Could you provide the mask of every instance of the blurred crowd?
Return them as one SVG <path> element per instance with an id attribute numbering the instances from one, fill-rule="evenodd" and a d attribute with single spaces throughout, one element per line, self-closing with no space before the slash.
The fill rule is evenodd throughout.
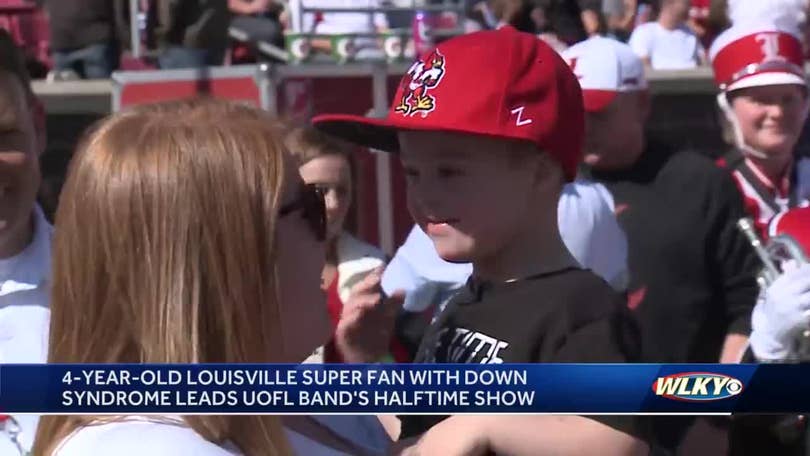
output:
<path id="1" fill-rule="evenodd" d="M 47 65 L 54 79 L 89 78 L 107 78 L 115 69 L 162 68 L 166 69 L 263 61 L 290 60 L 290 35 L 314 34 L 307 44 L 308 52 L 332 55 L 339 44 L 329 36 L 353 36 L 354 58 L 384 58 L 385 37 L 394 32 L 405 32 L 406 55 L 410 58 L 426 37 L 437 42 L 455 34 L 496 28 L 508 24 L 522 31 L 537 34 L 559 52 L 591 36 L 603 35 L 628 43 L 645 63 L 655 69 L 683 69 L 708 64 L 707 52 L 716 36 L 733 24 L 753 20 L 771 19 L 793 29 L 804 41 L 806 30 L 807 2 L 803 0 L 469 0 L 460 1 L 406 0 L 181 0 L 139 0 L 134 19 L 129 0 L 39 0 L 37 4 L 45 16 L 34 38 L 26 37 L 29 46 L 50 49 Z M 137 30 L 137 45 L 145 51 L 132 58 L 133 29 Z M 333 8 L 351 8 L 351 12 L 335 12 Z"/>
<path id="2" fill-rule="evenodd" d="M 46 145 L 45 112 L 12 34 L 0 32 L 0 291 L 0 362 L 123 363 L 379 363 L 675 363 L 808 362 L 806 329 L 810 326 L 810 160 L 795 151 L 810 110 L 805 60 L 808 2 L 787 0 L 686 1 L 494 0 L 469 4 L 450 23 L 466 32 L 449 38 L 438 35 L 403 76 L 384 119 L 338 113 L 319 115 L 301 126 L 241 103 L 199 98 L 137 106 L 109 116 L 87 131 L 76 148 L 52 225 L 37 202 L 41 178 L 39 158 Z M 705 420 L 692 417 L 576 416 L 328 416 L 0 417 L 0 453 L 69 456 L 104 454 L 281 455 L 537 455 L 807 454 L 810 431 L 806 417 L 794 415 Z M 386 30 L 414 28 L 429 13 L 412 13 L 370 0 L 303 0 L 305 7 L 262 0 L 141 0 L 131 18 L 129 1 L 46 0 L 54 79 L 101 78 L 126 65 L 133 20 L 149 64 L 166 70 L 235 62 L 234 39 L 255 59 L 278 60 L 256 42 L 282 49 L 289 33 L 312 33 L 311 47 L 329 55 L 338 43 L 323 36 L 357 34 L 373 49 Z M 647 69 L 680 70 L 704 65 L 713 72 L 717 107 L 726 124 L 727 148 L 716 161 L 655 138 L 646 130 L 651 108 Z M 395 153 L 404 173 L 411 232 L 391 257 L 351 231 L 358 190 L 358 150 Z M 337 7 L 373 8 L 369 11 L 333 12 Z"/>

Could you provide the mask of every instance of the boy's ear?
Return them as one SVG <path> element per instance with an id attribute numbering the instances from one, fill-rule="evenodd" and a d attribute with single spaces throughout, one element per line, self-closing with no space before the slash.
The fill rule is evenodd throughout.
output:
<path id="1" fill-rule="evenodd" d="M 32 96 L 29 101 L 30 105 L 30 111 L 32 118 L 32 123 L 34 127 L 34 133 L 36 137 L 36 148 L 38 155 L 42 155 L 45 150 L 47 142 L 46 119 L 46 113 L 44 105 L 40 99 L 35 96 Z"/>
<path id="2" fill-rule="evenodd" d="M 538 151 L 537 156 L 534 160 L 535 167 L 535 182 L 544 187 L 550 184 L 554 184 L 556 186 L 558 182 L 562 186 L 563 178 L 563 173 L 561 165 L 547 153 Z"/>

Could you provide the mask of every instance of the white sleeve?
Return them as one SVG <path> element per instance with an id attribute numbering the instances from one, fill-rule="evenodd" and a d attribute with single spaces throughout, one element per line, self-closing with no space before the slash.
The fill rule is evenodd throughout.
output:
<path id="1" fill-rule="evenodd" d="M 398 290 L 402 290 L 409 292 L 419 287 L 419 286 L 427 280 L 419 274 L 409 260 L 408 250 L 413 250 L 415 246 L 415 238 L 418 234 L 419 228 L 414 226 L 406 239 L 405 243 L 399 247 L 396 253 L 385 269 L 381 280 L 381 284 L 385 293 L 389 295 Z"/>
<path id="2" fill-rule="evenodd" d="M 582 267 L 589 269 L 601 277 L 615 289 L 622 291 L 626 289 L 628 280 L 627 261 L 627 243 L 625 235 L 614 215 L 612 198 L 607 190 L 600 184 L 579 180 L 565 186 L 561 194 L 558 209 L 558 220 L 560 232 L 563 240 L 569 250 Z"/>
<path id="3" fill-rule="evenodd" d="M 383 290 L 388 294 L 399 289 L 408 292 L 421 287 L 427 282 L 441 282 L 461 285 L 465 283 L 472 271 L 472 266 L 468 264 L 455 264 L 444 261 L 437 253 L 432 241 L 418 226 L 414 226 L 403 245 L 399 248 L 383 273 L 382 282 Z"/>
<path id="4" fill-rule="evenodd" d="M 652 51 L 652 28 L 645 24 L 636 28 L 631 35 L 628 44 L 636 55 L 642 58 L 650 58 Z"/>

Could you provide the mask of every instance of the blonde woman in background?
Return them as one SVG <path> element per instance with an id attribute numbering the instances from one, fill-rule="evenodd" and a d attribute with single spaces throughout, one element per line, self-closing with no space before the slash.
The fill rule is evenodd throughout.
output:
<path id="1" fill-rule="evenodd" d="M 225 102 L 197 100 L 139 107 L 107 119 L 85 140 L 72 163 L 56 217 L 49 363 L 249 363 L 302 361 L 329 337 L 329 322 L 319 285 L 324 259 L 325 217 L 322 197 L 313 187 L 304 185 L 293 160 L 287 155 L 274 120 L 258 110 Z M 33 451 L 36 456 L 123 455 L 271 456 L 292 454 L 327 455 L 363 454 L 351 442 L 307 417 L 296 417 L 285 429 L 277 416 L 46 416 L 40 422 Z"/>
<path id="2" fill-rule="evenodd" d="M 292 128 L 284 142 L 295 159 L 304 182 L 315 186 L 324 194 L 326 213 L 326 261 L 322 275 L 321 288 L 326 292 L 328 309 L 333 327 L 333 336 L 324 348 L 309 358 L 308 362 L 336 362 L 364 363 L 380 361 L 382 357 L 400 362 L 411 362 L 408 352 L 393 339 L 395 319 L 403 303 L 404 293 L 393 293 L 389 299 L 383 295 L 380 285 L 382 273 L 386 263 L 385 255 L 381 250 L 356 238 L 345 229 L 346 220 L 352 203 L 355 181 L 351 146 L 331 137 L 311 127 Z"/>

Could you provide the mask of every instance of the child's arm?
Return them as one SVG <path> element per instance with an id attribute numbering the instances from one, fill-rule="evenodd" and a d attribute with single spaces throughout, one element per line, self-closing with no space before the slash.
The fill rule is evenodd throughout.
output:
<path id="1" fill-rule="evenodd" d="M 591 419 L 578 416 L 453 416 L 433 427 L 414 445 L 404 450 L 402 455 L 413 456 L 440 454 L 450 456 L 483 456 L 491 453 L 514 456 L 533 456 L 540 454 L 571 456 L 601 454 L 628 456 L 647 455 L 650 449 L 644 441 Z"/>

